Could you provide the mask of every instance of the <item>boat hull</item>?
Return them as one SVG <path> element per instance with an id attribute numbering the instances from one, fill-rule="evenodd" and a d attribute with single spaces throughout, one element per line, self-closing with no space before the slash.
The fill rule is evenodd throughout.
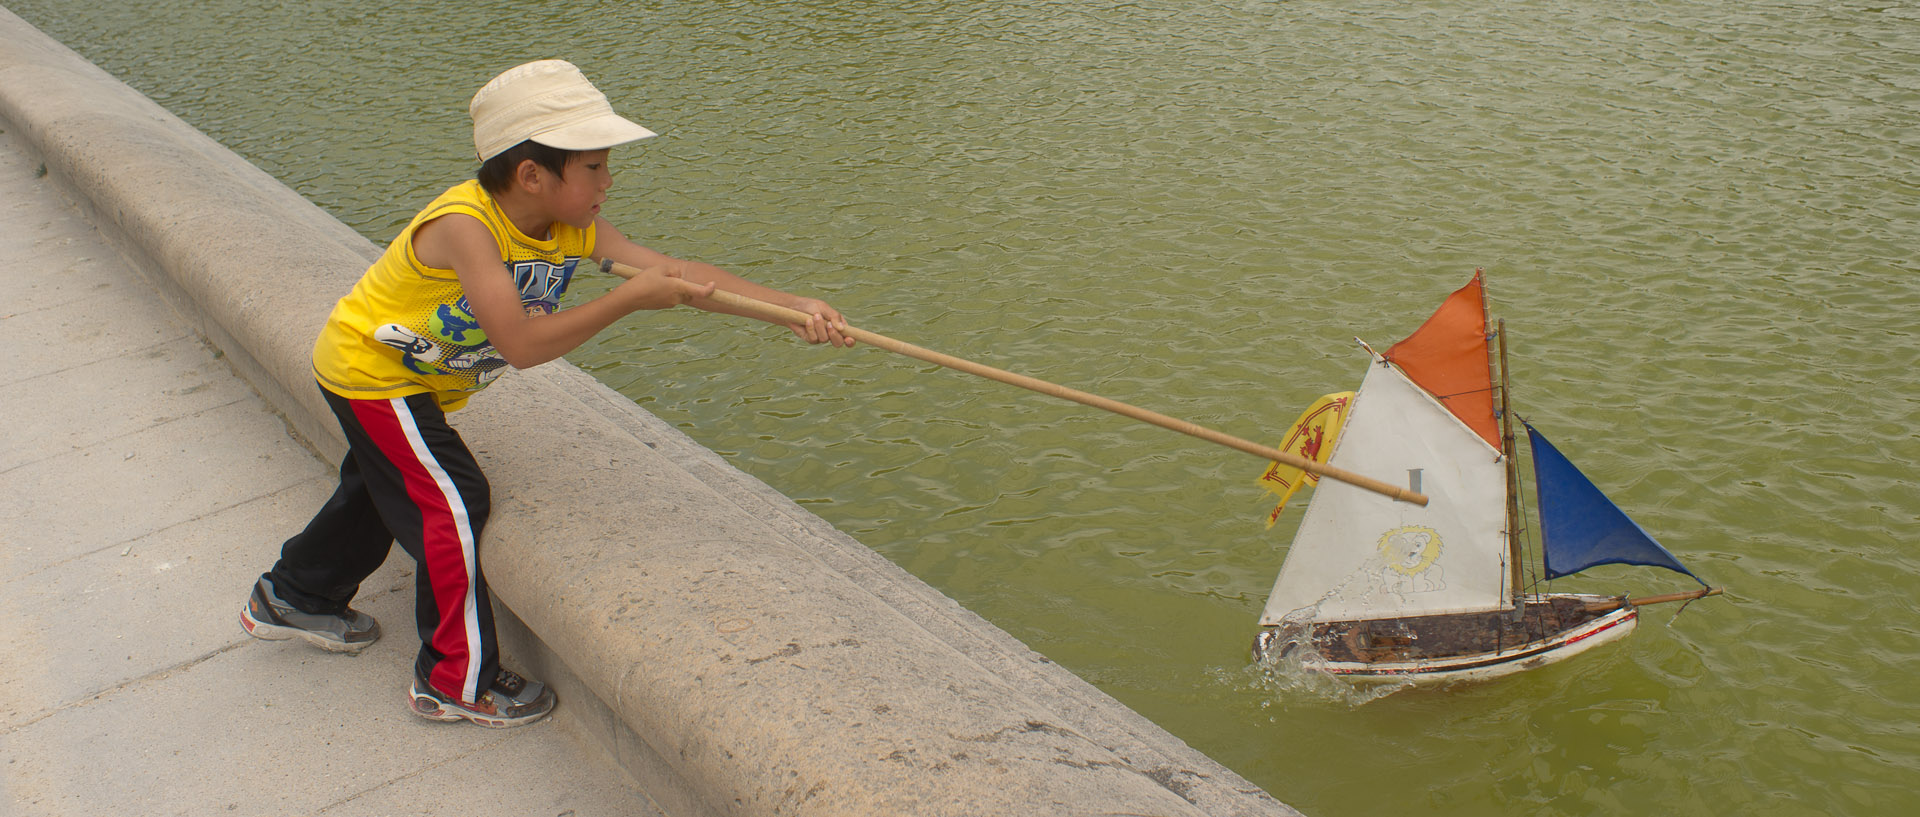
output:
<path id="1" fill-rule="evenodd" d="M 1581 594 L 1555 594 L 1525 598 L 1521 610 L 1360 621 L 1341 621 L 1267 627 L 1256 637 L 1254 652 L 1257 659 L 1290 655 L 1304 646 L 1303 666 L 1357 683 L 1404 683 L 1434 685 L 1491 680 L 1563 660 L 1627 636 L 1637 624 L 1637 609 L 1620 598 Z"/>

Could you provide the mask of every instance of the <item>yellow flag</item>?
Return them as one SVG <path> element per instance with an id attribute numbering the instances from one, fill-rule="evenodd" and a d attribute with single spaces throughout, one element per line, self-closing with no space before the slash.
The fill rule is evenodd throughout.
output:
<path id="1" fill-rule="evenodd" d="M 1342 426 L 1354 393 L 1350 391 L 1324 395 L 1304 411 L 1277 449 L 1317 463 L 1324 463 L 1331 452 L 1333 445 Z M 1267 527 L 1273 527 L 1291 496 L 1305 484 L 1318 482 L 1318 477 L 1293 466 L 1273 461 L 1259 479 L 1259 484 L 1280 497 L 1280 502 L 1268 516 Z"/>

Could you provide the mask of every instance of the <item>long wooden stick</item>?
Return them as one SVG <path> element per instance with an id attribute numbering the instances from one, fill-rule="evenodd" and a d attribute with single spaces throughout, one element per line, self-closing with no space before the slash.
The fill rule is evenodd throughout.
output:
<path id="1" fill-rule="evenodd" d="M 1322 464 L 1289 453 L 1122 402 L 941 353 L 848 325 L 841 333 L 863 343 L 923 361 L 1107 411 L 1245 452 L 1266 460 L 1277 461 L 1323 477 L 1341 481 L 1405 502 L 1425 506 L 1429 500 L 1425 495 L 1386 482 Z M 717 289 L 710 297 L 711 301 L 782 324 L 804 324 L 811 317 L 806 313 Z M 639 269 L 609 260 L 603 263 L 603 269 L 629 279 L 639 273 Z"/>

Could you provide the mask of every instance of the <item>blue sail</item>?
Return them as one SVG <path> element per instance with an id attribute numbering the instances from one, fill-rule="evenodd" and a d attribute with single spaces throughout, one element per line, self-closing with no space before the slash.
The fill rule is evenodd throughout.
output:
<path id="1" fill-rule="evenodd" d="M 1531 425 L 1526 424 L 1534 462 L 1547 579 L 1558 578 L 1602 564 L 1626 564 L 1661 567 L 1684 574 L 1707 586 L 1620 509 Z"/>

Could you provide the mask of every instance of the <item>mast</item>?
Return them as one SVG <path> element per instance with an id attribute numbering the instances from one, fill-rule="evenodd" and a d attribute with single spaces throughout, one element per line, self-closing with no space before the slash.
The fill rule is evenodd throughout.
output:
<path id="1" fill-rule="evenodd" d="M 1487 349 L 1490 382 L 1497 383 L 1498 404 L 1496 409 L 1500 425 L 1501 450 L 1506 482 L 1506 524 L 1509 573 L 1507 587 L 1507 601 L 1519 612 L 1518 600 L 1523 584 L 1517 464 L 1515 459 L 1516 441 L 1512 427 L 1504 318 L 1497 323 L 1498 361 L 1494 360 L 1495 350 L 1490 344 Z M 1482 327 L 1489 325 L 1488 308 L 1482 282 Z M 1483 270 L 1475 269 L 1476 279 L 1480 279 Z"/>
<path id="2" fill-rule="evenodd" d="M 1517 602 L 1523 586 L 1518 477 L 1516 454 L 1516 442 L 1512 421 L 1505 322 L 1502 318 L 1498 323 L 1499 385 L 1502 450 L 1505 466 L 1507 486 L 1507 515 L 1508 545 L 1511 581 L 1509 599 Z"/>

